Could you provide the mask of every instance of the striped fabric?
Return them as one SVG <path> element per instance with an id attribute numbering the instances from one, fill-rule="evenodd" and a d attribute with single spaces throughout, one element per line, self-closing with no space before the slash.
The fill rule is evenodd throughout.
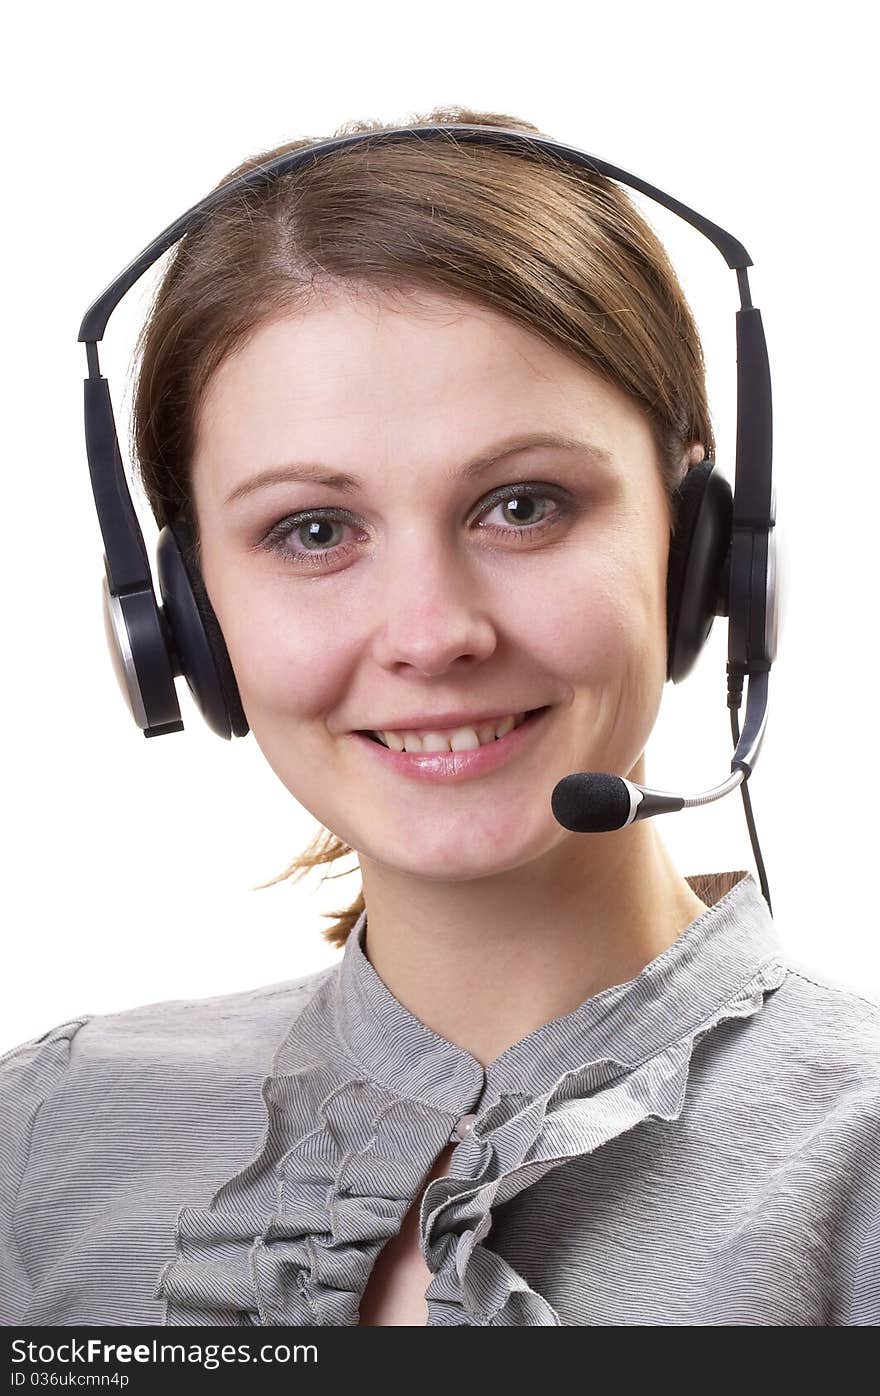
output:
<path id="1" fill-rule="evenodd" d="M 171 1001 L 66 1022 L 0 1057 L 0 1320 L 6 1324 L 290 1325 L 352 1326 L 378 1251 L 397 1231 L 439 1152 L 457 1140 L 449 1172 L 427 1185 L 420 1209 L 421 1245 L 432 1277 L 425 1293 L 431 1326 L 706 1325 L 877 1325 L 880 1321 L 880 1005 L 804 969 L 783 953 L 774 922 L 751 874 L 733 871 L 687 879 L 709 909 L 633 980 L 604 990 L 509 1048 L 487 1067 L 422 1024 L 383 984 L 363 952 L 364 913 L 334 966 L 297 980 L 212 999 Z"/>

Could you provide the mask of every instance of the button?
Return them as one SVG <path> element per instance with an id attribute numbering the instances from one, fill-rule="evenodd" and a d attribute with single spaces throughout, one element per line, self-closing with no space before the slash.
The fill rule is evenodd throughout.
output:
<path id="1" fill-rule="evenodd" d="M 454 1128 L 453 1134 L 460 1140 L 464 1140 L 473 1130 L 477 1117 L 473 1112 L 462 1116 L 457 1122 Z"/>

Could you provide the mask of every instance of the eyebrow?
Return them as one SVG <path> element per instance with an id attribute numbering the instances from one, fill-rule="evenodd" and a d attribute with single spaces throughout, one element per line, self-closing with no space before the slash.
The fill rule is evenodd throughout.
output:
<path id="1" fill-rule="evenodd" d="M 515 436 L 499 443 L 469 462 L 459 471 L 446 472 L 445 478 L 466 481 L 473 479 L 507 457 L 538 447 L 550 447 L 580 454 L 596 467 L 607 467 L 613 462 L 610 452 L 589 441 L 581 440 L 565 433 L 541 432 Z M 228 504 L 274 484 L 301 480 L 321 484 L 349 493 L 357 491 L 363 483 L 355 477 L 318 463 L 294 462 L 266 469 L 235 487 L 226 498 L 224 503 Z"/>

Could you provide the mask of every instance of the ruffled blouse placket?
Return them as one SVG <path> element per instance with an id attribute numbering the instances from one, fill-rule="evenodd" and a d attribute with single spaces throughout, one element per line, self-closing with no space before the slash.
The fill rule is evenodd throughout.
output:
<path id="1" fill-rule="evenodd" d="M 522 1276 L 485 1242 L 492 1226 L 492 1211 L 574 1157 L 588 1153 L 650 1118 L 675 1121 L 684 1107 L 691 1056 L 699 1038 L 726 1019 L 750 1017 L 760 1009 L 766 994 L 781 985 L 787 970 L 780 964 L 768 964 L 729 1002 L 695 1032 L 634 1067 L 609 1059 L 587 1062 L 563 1074 L 550 1091 L 519 1103 L 509 1096 L 476 1120 L 473 1131 L 456 1151 L 453 1173 L 430 1182 L 423 1196 L 420 1217 L 423 1242 L 433 1278 L 426 1292 L 430 1325 L 513 1326 L 562 1326 L 561 1318 L 545 1297 L 531 1288 Z"/>

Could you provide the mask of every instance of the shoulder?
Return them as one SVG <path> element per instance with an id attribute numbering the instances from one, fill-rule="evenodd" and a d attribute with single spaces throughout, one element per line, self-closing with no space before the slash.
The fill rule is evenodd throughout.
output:
<path id="1" fill-rule="evenodd" d="M 789 958 L 787 975 L 779 993 L 782 1043 L 788 1054 L 783 1085 L 783 1109 L 793 1100 L 806 1117 L 808 1098 L 811 1129 L 804 1139 L 805 1152 L 816 1152 L 822 1166 L 813 1203 L 817 1214 L 822 1211 L 830 1194 L 839 1193 L 841 1200 L 828 1236 L 838 1265 L 840 1297 L 832 1319 L 833 1326 L 875 1326 L 880 1323 L 880 1003 L 858 992 L 855 987 Z"/>
<path id="2" fill-rule="evenodd" d="M 832 1326 L 873 1324 L 880 1320 L 880 1004 L 852 987 L 783 953 L 773 953 L 785 970 L 752 1015 L 728 1017 L 700 1040 L 689 1073 L 690 1109 L 682 1114 L 680 1140 L 702 1158 L 707 1138 L 713 1141 L 712 1169 L 736 1168 L 723 1192 L 734 1214 L 739 1196 L 749 1215 L 739 1228 L 738 1243 L 773 1246 L 774 1255 L 791 1254 L 798 1285 L 816 1288 Z"/>
<path id="3" fill-rule="evenodd" d="M 691 1081 L 702 1111 L 723 1111 L 723 1118 L 735 1138 L 748 1138 L 759 1153 L 761 1149 L 792 1167 L 822 1168 L 827 1185 L 836 1170 L 843 1191 L 851 1187 L 855 1173 L 880 1182 L 880 1005 L 852 987 L 783 954 L 778 955 L 783 971 L 776 986 L 766 991 L 756 1012 L 746 1016 L 730 1016 L 701 1040 L 692 1060 Z"/>
<path id="4" fill-rule="evenodd" d="M 144 1273 L 145 1256 L 154 1256 L 157 1271 L 181 1196 L 195 1195 L 245 1162 L 266 1122 L 260 1085 L 292 1023 L 336 970 L 332 966 L 285 982 L 208 998 L 165 1000 L 105 1014 L 82 1015 L 47 1030 L 0 1055 L 0 1322 L 23 1319 L 36 1293 L 42 1295 L 41 1315 L 117 1304 L 117 1313 L 151 1312 L 152 1278 Z"/>
<path id="5" fill-rule="evenodd" d="M 777 986 L 766 992 L 759 1012 L 744 1019 L 735 1018 L 722 1023 L 718 1037 L 705 1045 L 712 1066 L 735 1092 L 756 1099 L 772 1101 L 774 1122 L 787 1119 L 805 1126 L 820 1119 L 828 1126 L 852 1124 L 861 1133 L 880 1130 L 880 1003 L 858 992 L 855 988 L 782 952 L 778 956 L 784 971 Z"/>
<path id="6" fill-rule="evenodd" d="M 809 1060 L 825 1067 L 826 1075 L 838 1077 L 841 1086 L 874 1088 L 880 1098 L 880 1002 L 857 991 L 855 987 L 786 955 L 784 961 L 787 972 L 783 982 L 765 1006 L 767 1024 L 773 1027 L 788 1050 L 793 1061 Z"/>
<path id="7" fill-rule="evenodd" d="M 15 1046 L 0 1054 L 0 1112 L 7 1132 L 17 1117 L 30 1122 L 44 1100 L 64 1075 L 69 1064 L 71 1040 L 90 1019 L 85 1015 L 55 1026 Z"/>
<path id="8" fill-rule="evenodd" d="M 261 1069 L 282 1033 L 315 994 L 336 972 L 336 964 L 291 980 L 218 996 L 163 1000 L 104 1014 L 84 1014 L 55 1026 L 0 1055 L 0 1084 L 50 1088 L 65 1071 L 86 1070 L 92 1064 L 128 1060 L 190 1062 L 197 1058 L 234 1060 L 240 1069 Z"/>

